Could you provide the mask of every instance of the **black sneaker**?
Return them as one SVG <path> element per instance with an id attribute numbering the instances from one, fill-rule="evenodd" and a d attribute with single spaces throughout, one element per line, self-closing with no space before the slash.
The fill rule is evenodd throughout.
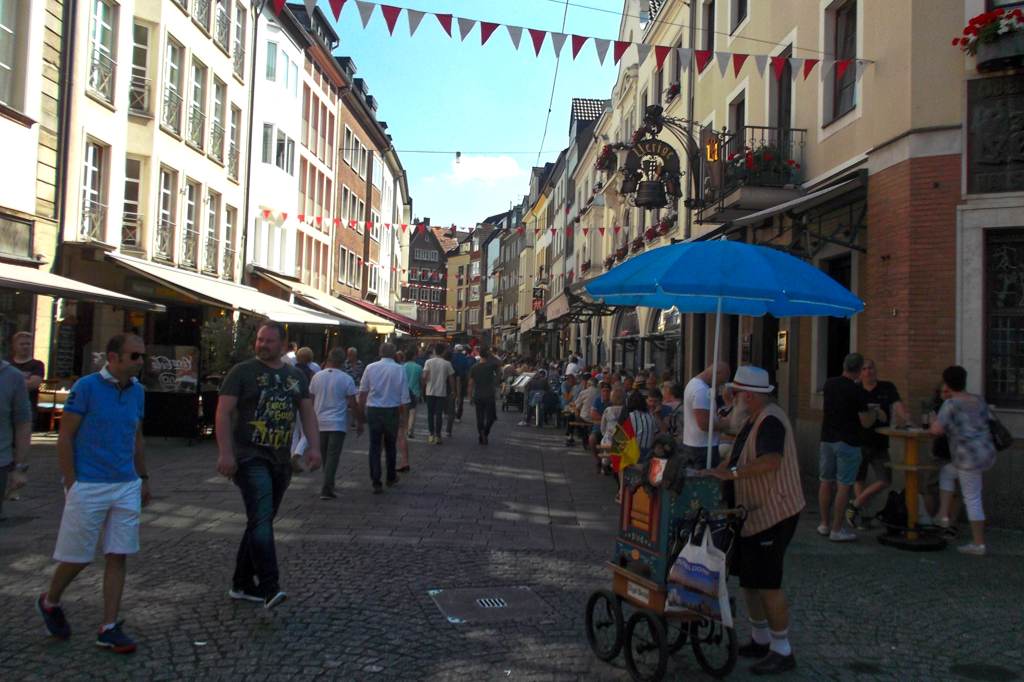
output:
<path id="1" fill-rule="evenodd" d="M 229 591 L 230 598 L 237 600 L 243 600 L 258 603 L 263 603 L 264 599 L 252 589 L 237 587 L 232 587 Z"/>
<path id="2" fill-rule="evenodd" d="M 766 644 L 760 644 L 752 640 L 744 645 L 739 647 L 738 652 L 739 657 L 750 658 L 762 659 L 767 656 L 770 650 L 770 643 Z"/>
<path id="3" fill-rule="evenodd" d="M 44 625 L 49 635 L 62 640 L 66 640 L 70 638 L 71 634 L 71 628 L 67 621 L 61 606 L 57 605 L 48 608 L 44 605 L 45 593 L 38 598 L 36 605 L 37 609 L 44 619 Z"/>
<path id="4" fill-rule="evenodd" d="M 858 523 L 861 513 L 859 508 L 857 508 L 852 502 L 848 504 L 846 511 L 846 520 L 849 525 L 854 528 L 859 528 Z"/>
<path id="5" fill-rule="evenodd" d="M 785 657 L 771 650 L 765 659 L 753 665 L 750 669 L 751 673 L 755 675 L 764 675 L 777 674 L 796 669 L 796 665 L 795 656 L 791 653 Z"/>
<path id="6" fill-rule="evenodd" d="M 117 653 L 130 653 L 135 651 L 137 647 L 133 640 L 123 633 L 121 627 L 124 621 L 120 621 L 110 628 L 99 632 L 95 643 L 97 647 L 108 648 Z"/>
<path id="7" fill-rule="evenodd" d="M 287 594 L 279 589 L 272 589 L 266 593 L 263 600 L 265 609 L 269 610 L 282 603 L 287 599 Z"/>
<path id="8" fill-rule="evenodd" d="M 333 500 L 337 498 L 337 495 L 333 492 L 329 492 L 325 493 L 321 493 L 320 498 L 318 499 L 327 501 L 328 500 Z"/>

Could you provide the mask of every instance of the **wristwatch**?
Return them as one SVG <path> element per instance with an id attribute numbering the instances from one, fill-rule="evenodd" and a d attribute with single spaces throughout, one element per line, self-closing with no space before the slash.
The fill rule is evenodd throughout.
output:
<path id="1" fill-rule="evenodd" d="M 731 478 L 735 480 L 739 478 L 738 473 L 737 466 L 736 468 L 735 466 L 730 468 L 731 476 Z"/>

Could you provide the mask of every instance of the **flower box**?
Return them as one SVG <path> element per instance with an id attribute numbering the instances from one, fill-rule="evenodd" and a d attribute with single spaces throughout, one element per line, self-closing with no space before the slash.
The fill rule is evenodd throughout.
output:
<path id="1" fill-rule="evenodd" d="M 581 274 L 585 273 L 591 269 L 591 263 L 592 262 L 589 261 L 585 262 L 580 266 L 580 270 Z"/>
<path id="2" fill-rule="evenodd" d="M 614 265 L 616 258 L 615 254 L 610 254 L 604 261 L 604 268 L 609 271 Z"/>
<path id="3" fill-rule="evenodd" d="M 977 71 L 985 73 L 1021 68 L 1024 64 L 1024 31 L 1016 31 L 1002 36 L 996 41 L 989 43 L 981 43 L 977 45 Z"/>

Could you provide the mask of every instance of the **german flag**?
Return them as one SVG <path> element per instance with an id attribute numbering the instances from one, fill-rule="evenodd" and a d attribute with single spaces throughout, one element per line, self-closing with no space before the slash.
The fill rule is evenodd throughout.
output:
<path id="1" fill-rule="evenodd" d="M 624 468 L 637 463 L 640 458 L 640 449 L 636 439 L 632 421 L 629 417 L 629 409 L 623 408 L 616 425 L 612 440 L 614 448 L 611 452 L 610 457 L 614 471 L 619 472 Z"/>

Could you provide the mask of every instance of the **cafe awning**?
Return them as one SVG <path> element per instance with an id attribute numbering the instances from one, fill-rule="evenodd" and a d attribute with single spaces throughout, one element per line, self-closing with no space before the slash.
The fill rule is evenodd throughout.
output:
<path id="1" fill-rule="evenodd" d="M 161 312 L 165 311 L 165 306 L 87 284 L 42 270 L 24 266 L 0 263 L 0 288 L 6 288 L 61 298 L 93 302 L 115 306 Z"/>
<path id="2" fill-rule="evenodd" d="M 136 273 L 207 304 L 257 315 L 286 324 L 305 324 L 335 326 L 351 326 L 355 324 L 335 316 L 323 314 L 262 293 L 254 288 L 119 254 L 107 253 L 108 258 Z"/>
<path id="3" fill-rule="evenodd" d="M 434 326 L 425 324 L 413 319 L 372 303 L 351 297 L 342 295 L 341 298 L 351 304 L 390 321 L 407 331 L 422 334 L 434 334 L 438 329 Z"/>
<path id="4" fill-rule="evenodd" d="M 338 315 L 355 325 L 365 326 L 366 330 L 375 334 L 392 334 L 395 330 L 395 325 L 390 321 L 366 311 L 344 300 L 337 298 L 304 284 L 279 277 L 260 269 L 258 272 L 259 276 L 293 293 L 302 300 L 318 309 L 328 313 Z"/>

